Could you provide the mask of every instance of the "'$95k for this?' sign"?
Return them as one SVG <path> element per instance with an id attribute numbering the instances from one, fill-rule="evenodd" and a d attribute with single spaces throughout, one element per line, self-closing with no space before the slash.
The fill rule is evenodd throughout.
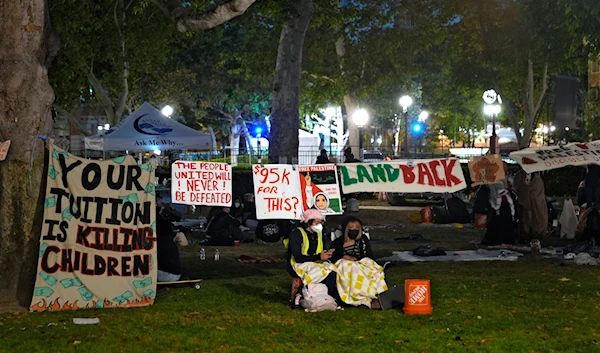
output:
<path id="1" fill-rule="evenodd" d="M 291 165 L 270 165 L 265 165 L 267 166 L 255 165 L 252 168 L 257 215 L 257 219 L 299 219 L 302 212 L 300 185 L 298 174 Z"/>

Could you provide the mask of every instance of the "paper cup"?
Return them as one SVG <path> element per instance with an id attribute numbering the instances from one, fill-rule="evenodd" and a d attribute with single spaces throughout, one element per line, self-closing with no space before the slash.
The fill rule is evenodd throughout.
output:
<path id="1" fill-rule="evenodd" d="M 234 246 L 236 246 L 236 247 L 240 245 L 240 241 L 239 240 L 235 240 L 234 242 Z"/>

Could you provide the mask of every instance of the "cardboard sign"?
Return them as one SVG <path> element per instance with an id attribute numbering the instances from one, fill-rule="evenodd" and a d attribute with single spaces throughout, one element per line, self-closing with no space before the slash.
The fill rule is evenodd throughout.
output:
<path id="1" fill-rule="evenodd" d="M 291 165 L 273 164 L 263 166 L 259 165 L 253 165 L 252 169 L 254 185 L 255 199 L 257 219 L 299 219 L 303 211 L 302 200 L 299 177 L 299 172 Z"/>
<path id="2" fill-rule="evenodd" d="M 501 183 L 505 178 L 505 174 L 503 166 L 503 161 L 499 155 L 495 155 L 491 156 L 481 156 L 472 158 L 468 163 L 470 175 L 472 182 L 472 186 L 476 186 L 484 184 L 492 184 Z"/>
<path id="3" fill-rule="evenodd" d="M 356 163 L 340 164 L 342 187 L 343 193 L 366 192 L 392 192 L 413 193 L 430 192 L 434 193 L 455 192 L 466 188 L 466 183 L 458 158 L 449 158 L 447 159 L 426 159 L 410 161 L 406 160 L 397 160 L 381 163 Z"/>
<path id="4" fill-rule="evenodd" d="M 59 310 L 72 310 L 80 308 L 127 307 L 152 305 L 155 297 L 157 272 L 156 245 L 154 167 L 149 163 L 138 166 L 133 157 L 127 156 L 101 161 L 83 159 L 57 148 L 51 140 L 49 155 L 46 193 L 44 207 L 44 220 L 41 234 L 37 276 L 30 311 Z"/>
<path id="5" fill-rule="evenodd" d="M 172 173 L 171 196 L 173 203 L 193 205 L 224 206 L 231 206 L 232 200 L 232 177 L 231 166 L 225 163 L 200 162 L 190 161 L 177 161 L 172 164 Z"/>
<path id="6" fill-rule="evenodd" d="M 4 161 L 7 155 L 11 142 L 11 140 L 8 140 L 0 144 L 0 161 Z"/>
<path id="7" fill-rule="evenodd" d="M 332 164 L 320 164 L 322 165 L 299 166 L 298 169 L 301 192 L 303 210 L 314 208 L 320 210 L 324 215 L 343 214 L 341 196 L 338 182 L 336 165 Z"/>
<path id="8" fill-rule="evenodd" d="M 514 160 L 528 173 L 555 169 L 571 165 L 576 166 L 584 166 L 590 164 L 596 164 L 600 165 L 600 140 L 586 143 L 572 143 L 561 146 L 553 146 L 529 148 L 509 153 L 510 157 Z"/>

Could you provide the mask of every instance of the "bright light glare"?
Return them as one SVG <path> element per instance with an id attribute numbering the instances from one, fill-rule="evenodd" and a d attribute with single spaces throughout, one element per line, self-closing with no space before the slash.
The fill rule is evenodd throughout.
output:
<path id="1" fill-rule="evenodd" d="M 104 127 L 100 125 L 97 127 L 99 131 L 103 131 L 103 129 Z"/>
<path id="2" fill-rule="evenodd" d="M 104 128 L 105 130 L 109 130 L 110 128 L 110 124 L 106 123 L 108 124 L 104 124 Z"/>
<path id="3" fill-rule="evenodd" d="M 161 150 L 157 149 L 156 148 L 153 152 L 154 154 L 160 156 L 161 154 Z"/>
<path id="4" fill-rule="evenodd" d="M 402 96 L 399 100 L 399 104 L 403 107 L 404 111 L 407 111 L 408 107 L 412 104 L 412 99 L 410 96 L 404 95 L 406 96 Z"/>
<path id="5" fill-rule="evenodd" d="M 422 111 L 419 116 L 419 121 L 423 121 L 427 120 L 427 119 L 429 115 L 430 114 L 426 111 Z"/>
<path id="6" fill-rule="evenodd" d="M 413 127 L 413 131 L 418 133 L 419 132 L 420 132 L 422 128 L 421 124 L 414 124 Z"/>
<path id="7" fill-rule="evenodd" d="M 569 126 L 565 127 L 565 131 L 569 131 L 571 129 L 568 127 Z"/>
<path id="8" fill-rule="evenodd" d="M 547 126 L 543 126 L 542 131 L 542 132 L 546 134 L 547 132 L 548 134 L 549 128 Z"/>
<path id="9" fill-rule="evenodd" d="M 369 115 L 367 111 L 363 109 L 358 109 L 353 115 L 353 120 L 356 125 L 361 128 L 365 126 L 368 122 L 369 118 Z"/>
<path id="10" fill-rule="evenodd" d="M 382 139 L 383 138 L 379 137 L 377 139 L 377 144 L 382 144 Z"/>
<path id="11" fill-rule="evenodd" d="M 167 105 L 163 107 L 161 111 L 164 116 L 170 117 L 173 113 L 174 110 L 173 109 L 170 105 Z"/>
<path id="12" fill-rule="evenodd" d="M 555 126 L 550 126 L 550 131 L 553 132 L 557 129 L 556 128 Z"/>
<path id="13" fill-rule="evenodd" d="M 496 115 L 497 115 L 500 113 L 501 109 L 500 105 L 485 105 L 484 108 L 484 113 L 489 116 Z"/>
<path id="14" fill-rule="evenodd" d="M 327 107 L 325 111 L 325 116 L 328 118 L 332 118 L 337 116 L 337 109 L 334 107 Z"/>

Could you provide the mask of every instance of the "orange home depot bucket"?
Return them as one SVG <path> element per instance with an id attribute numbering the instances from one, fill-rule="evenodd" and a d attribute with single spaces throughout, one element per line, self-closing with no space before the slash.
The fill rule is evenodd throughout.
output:
<path id="1" fill-rule="evenodd" d="M 428 315 L 432 314 L 432 309 L 430 291 L 430 280 L 420 280 L 410 279 L 405 281 L 405 291 L 404 314 L 411 315 Z"/>
<path id="2" fill-rule="evenodd" d="M 421 217 L 422 223 L 433 223 L 433 217 L 432 208 L 430 207 L 426 207 L 421 209 Z"/>

